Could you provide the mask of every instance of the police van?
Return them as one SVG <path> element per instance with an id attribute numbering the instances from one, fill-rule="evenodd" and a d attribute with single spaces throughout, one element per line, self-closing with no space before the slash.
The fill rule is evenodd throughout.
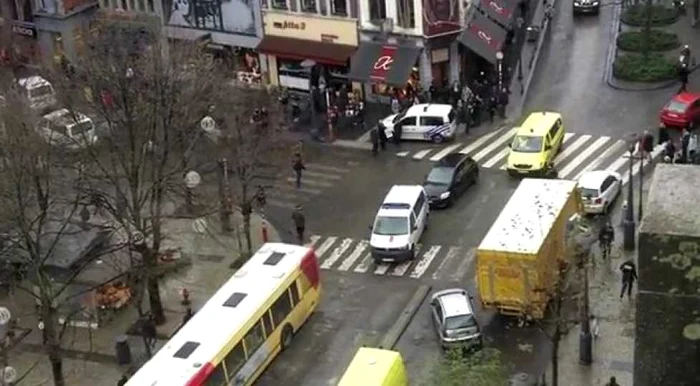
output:
<path id="1" fill-rule="evenodd" d="M 456 113 L 450 104 L 418 104 L 412 106 L 403 112 L 398 114 L 390 115 L 381 122 L 384 125 L 387 138 L 393 138 L 394 131 L 400 127 L 401 131 L 400 139 L 431 141 L 435 143 L 440 143 L 454 138 L 457 128 Z"/>

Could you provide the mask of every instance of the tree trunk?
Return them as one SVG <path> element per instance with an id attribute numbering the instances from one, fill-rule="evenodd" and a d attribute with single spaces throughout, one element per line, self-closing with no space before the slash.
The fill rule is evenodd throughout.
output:
<path id="1" fill-rule="evenodd" d="M 162 303 L 159 291 L 159 286 L 158 279 L 157 275 L 149 275 L 147 284 L 150 310 L 154 318 L 156 325 L 162 325 L 166 320 Z"/>
<path id="2" fill-rule="evenodd" d="M 51 364 L 52 374 L 54 382 L 54 386 L 65 386 L 65 381 L 63 373 L 63 365 L 61 356 L 60 347 L 58 344 L 52 344 L 49 348 L 49 359 Z"/>
<path id="3" fill-rule="evenodd" d="M 551 382 L 552 386 L 558 386 L 558 352 L 561 335 L 560 337 L 560 328 L 557 323 L 553 336 L 552 343 L 551 361 L 552 365 L 552 378 Z"/>
<path id="4" fill-rule="evenodd" d="M 243 226 L 246 243 L 246 254 L 248 257 L 252 256 L 252 249 L 251 226 L 251 215 L 250 211 L 246 211 L 248 212 L 243 214 L 244 228 Z"/>

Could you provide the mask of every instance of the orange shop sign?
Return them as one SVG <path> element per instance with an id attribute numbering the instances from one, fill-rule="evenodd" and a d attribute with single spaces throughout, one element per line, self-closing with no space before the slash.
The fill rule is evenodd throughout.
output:
<path id="1" fill-rule="evenodd" d="M 353 19 L 324 17 L 315 17 L 291 15 L 288 13 L 280 13 L 268 11 L 263 13 L 263 19 L 265 35 L 287 37 L 296 39 L 356 46 L 358 45 L 357 26 L 357 22 Z"/>

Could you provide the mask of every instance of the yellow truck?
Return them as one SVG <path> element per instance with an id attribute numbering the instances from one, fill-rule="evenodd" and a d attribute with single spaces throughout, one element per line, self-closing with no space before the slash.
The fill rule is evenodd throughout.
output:
<path id="1" fill-rule="evenodd" d="M 484 308 L 496 308 L 501 314 L 526 318 L 542 319 L 548 303 L 558 280 L 560 263 L 568 258 L 566 236 L 573 219 L 579 218 L 582 211 L 582 203 L 575 181 L 548 179 L 523 179 L 482 241 L 476 252 L 477 260 L 477 284 L 481 302 Z"/>
<path id="2" fill-rule="evenodd" d="M 408 386 L 408 381 L 407 376 L 403 360 L 399 352 L 374 348 L 362 347 L 358 351 L 337 386 Z"/>

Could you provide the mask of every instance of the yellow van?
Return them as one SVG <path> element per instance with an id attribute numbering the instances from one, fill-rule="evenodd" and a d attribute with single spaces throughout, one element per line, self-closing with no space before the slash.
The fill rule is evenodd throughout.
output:
<path id="1" fill-rule="evenodd" d="M 359 349 L 337 386 L 408 386 L 408 381 L 404 364 L 400 353 L 395 351 L 364 347 Z"/>
<path id="2" fill-rule="evenodd" d="M 536 112 L 529 115 L 522 125 L 517 129 L 516 134 L 509 146 L 510 150 L 507 163 L 507 169 L 510 175 L 538 175 L 547 174 L 552 166 L 554 158 L 561 148 L 564 139 L 565 133 L 561 114 L 550 112 Z"/>

